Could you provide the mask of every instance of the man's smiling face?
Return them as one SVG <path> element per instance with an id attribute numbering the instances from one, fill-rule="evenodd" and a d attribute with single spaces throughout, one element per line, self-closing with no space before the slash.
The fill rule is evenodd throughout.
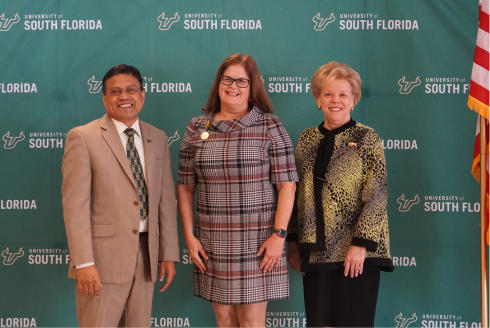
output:
<path id="1" fill-rule="evenodd" d="M 141 89 L 137 78 L 130 74 L 119 74 L 109 78 L 106 82 L 106 92 L 103 96 L 103 101 L 108 115 L 114 119 L 130 126 L 136 121 L 141 110 L 142 110 L 145 98 L 145 91 Z"/>

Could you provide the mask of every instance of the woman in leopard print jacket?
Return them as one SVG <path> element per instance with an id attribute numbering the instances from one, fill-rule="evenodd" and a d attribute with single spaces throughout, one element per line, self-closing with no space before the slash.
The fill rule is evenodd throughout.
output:
<path id="1" fill-rule="evenodd" d="M 294 209 L 288 230 L 288 261 L 292 268 L 304 274 L 304 291 L 307 327 L 373 327 L 381 271 L 394 271 L 389 249 L 389 237 L 387 213 L 387 174 L 382 144 L 378 135 L 373 129 L 353 120 L 349 114 L 360 100 L 362 83 L 359 74 L 345 64 L 330 62 L 320 67 L 312 77 L 312 94 L 325 119 L 319 126 L 307 129 L 301 135 L 295 151 L 295 158 L 299 179 Z"/>

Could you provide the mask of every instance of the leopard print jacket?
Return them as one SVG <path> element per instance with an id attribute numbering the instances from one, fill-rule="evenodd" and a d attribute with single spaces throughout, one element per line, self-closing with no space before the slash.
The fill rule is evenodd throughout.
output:
<path id="1" fill-rule="evenodd" d="M 295 151 L 295 159 L 299 178 L 294 209 L 288 228 L 288 241 L 298 241 L 302 256 L 302 271 L 318 271 L 342 269 L 347 252 L 351 245 L 363 246 L 367 248 L 365 266 L 379 266 L 382 271 L 394 271 L 390 255 L 387 210 L 387 174 L 384 153 L 380 138 L 374 130 L 352 120 L 339 128 L 329 131 L 323 125 L 305 130 L 301 135 Z"/>

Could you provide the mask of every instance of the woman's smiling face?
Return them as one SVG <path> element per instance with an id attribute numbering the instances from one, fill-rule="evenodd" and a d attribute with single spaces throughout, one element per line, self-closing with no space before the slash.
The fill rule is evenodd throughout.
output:
<path id="1" fill-rule="evenodd" d="M 317 104 L 321 109 L 324 115 L 325 121 L 325 127 L 330 130 L 335 129 L 350 121 L 350 111 L 354 104 L 354 96 L 352 93 L 352 88 L 349 82 L 344 79 L 334 79 L 327 85 L 322 86 L 321 91 L 316 100 Z"/>
<path id="2" fill-rule="evenodd" d="M 250 94 L 250 84 L 245 88 L 238 88 L 236 81 L 229 85 L 225 85 L 220 82 L 219 87 L 219 95 L 220 99 L 221 109 L 226 111 L 231 110 L 231 111 L 244 110 L 248 109 L 248 101 Z M 224 71 L 222 75 L 230 77 L 234 79 L 245 79 L 250 80 L 250 78 L 246 71 L 244 67 L 240 65 L 231 65 Z"/>

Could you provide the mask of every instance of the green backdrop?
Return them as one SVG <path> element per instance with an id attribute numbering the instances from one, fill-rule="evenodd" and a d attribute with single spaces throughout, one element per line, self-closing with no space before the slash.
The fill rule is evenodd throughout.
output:
<path id="1" fill-rule="evenodd" d="M 375 129 L 383 140 L 388 167 L 389 187 L 388 209 L 394 273 L 382 273 L 375 325 L 388 327 L 473 328 L 480 324 L 479 244 L 479 189 L 470 172 L 477 115 L 466 107 L 478 22 L 478 0 L 351 0 L 187 1 L 149 0 L 141 1 L 1 0 L 0 5 L 0 143 L 1 188 L 0 198 L 0 327 L 23 326 L 77 326 L 74 282 L 68 278 L 67 247 L 61 204 L 61 164 L 66 134 L 72 128 L 101 117 L 104 113 L 100 82 L 106 71 L 116 64 L 125 63 L 138 67 L 145 79 L 146 102 L 140 118 L 167 132 L 173 160 L 173 172 L 176 177 L 179 144 L 190 118 L 200 115 L 218 66 L 229 54 L 240 53 L 252 55 L 258 63 L 268 93 L 275 107 L 275 113 L 284 124 L 295 144 L 303 129 L 318 125 L 323 119 L 311 95 L 310 78 L 319 65 L 334 60 L 348 64 L 359 72 L 363 81 L 362 98 L 352 115 L 354 119 Z M 166 292 L 154 294 L 152 326 L 215 326 L 211 304 L 193 296 L 192 271 L 184 240 L 180 235 L 181 259 L 174 282 Z M 291 299 L 269 303 L 266 322 L 268 327 L 301 327 L 305 325 L 301 274 L 290 271 Z"/>

